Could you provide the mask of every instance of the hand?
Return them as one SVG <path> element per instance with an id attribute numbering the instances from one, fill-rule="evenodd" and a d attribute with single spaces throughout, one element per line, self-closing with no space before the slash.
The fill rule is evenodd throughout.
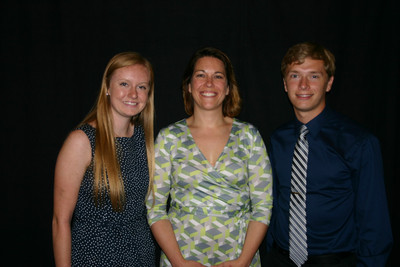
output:
<path id="1" fill-rule="evenodd" d="M 227 261 L 217 265 L 213 265 L 212 267 L 247 267 L 250 265 L 246 265 L 241 262 L 238 261 L 240 260 L 229 260 L 231 261 Z"/>
<path id="2" fill-rule="evenodd" d="M 206 266 L 198 262 L 189 260 L 186 260 L 180 264 L 176 265 L 172 265 L 175 267 L 206 267 Z"/>

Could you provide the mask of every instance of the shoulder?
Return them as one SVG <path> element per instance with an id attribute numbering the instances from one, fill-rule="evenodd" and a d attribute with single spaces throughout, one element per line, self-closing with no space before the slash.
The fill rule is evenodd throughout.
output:
<path id="1" fill-rule="evenodd" d="M 272 132 L 270 137 L 271 141 L 273 139 L 279 139 L 283 138 L 285 139 L 288 135 L 292 135 L 294 134 L 295 126 L 295 122 L 296 121 L 292 120 L 281 125 Z"/>
<path id="2" fill-rule="evenodd" d="M 330 114 L 321 130 L 321 136 L 328 141 L 344 154 L 346 150 L 348 153 L 352 153 L 357 151 L 366 145 L 373 144 L 373 146 L 379 147 L 379 142 L 377 138 L 368 130 L 352 119 L 338 112 L 332 111 Z"/>
<path id="3" fill-rule="evenodd" d="M 328 118 L 323 127 L 323 130 L 332 133 L 336 136 L 339 136 L 345 139 L 353 140 L 354 141 L 368 139 L 376 139 L 376 137 L 368 130 L 352 119 L 347 116 L 335 111 L 331 111 Z"/>
<path id="4" fill-rule="evenodd" d="M 82 124 L 75 128 L 73 132 L 77 132 L 84 133 L 89 139 L 94 138 L 95 138 L 96 133 L 96 129 L 94 125 L 95 124 Z"/>
<path id="5" fill-rule="evenodd" d="M 172 123 L 165 127 L 161 128 L 160 132 L 159 130 L 159 135 L 169 135 L 171 134 L 177 136 L 181 134 L 182 133 L 186 132 L 188 128 L 185 119 L 183 119 L 176 122 Z"/>
<path id="6" fill-rule="evenodd" d="M 239 141 L 241 143 L 245 145 L 260 147 L 264 147 L 265 145 L 264 141 L 261 134 L 256 126 L 255 126 L 251 123 L 239 120 L 240 119 L 235 119 L 233 123 L 232 128 L 231 134 L 233 134 Z"/>
<path id="7" fill-rule="evenodd" d="M 80 129 L 76 129 L 71 131 L 65 140 L 63 145 L 60 150 L 57 159 L 55 171 L 55 179 L 57 182 L 59 190 L 70 190 L 72 185 L 77 191 L 80 184 L 83 176 L 92 159 L 91 148 L 90 142 L 85 132 Z"/>
<path id="8" fill-rule="evenodd" d="M 257 127 L 252 124 L 253 123 L 243 121 L 239 119 L 235 118 L 233 121 L 232 127 L 234 133 L 239 131 L 247 133 L 256 134 L 260 133 L 259 132 Z"/>
<path id="9" fill-rule="evenodd" d="M 90 141 L 88 137 L 85 132 L 80 129 L 76 129 L 71 131 L 65 140 L 60 150 L 58 157 L 58 162 L 66 162 L 73 163 L 77 165 L 82 164 L 86 166 L 88 165 L 91 159 L 91 146 Z"/>
<path id="10" fill-rule="evenodd" d="M 85 147 L 91 148 L 90 147 L 90 142 L 89 137 L 87 133 L 87 131 L 85 131 L 79 127 L 70 132 L 64 142 L 64 147 L 70 147 L 73 149 L 81 149 Z"/>

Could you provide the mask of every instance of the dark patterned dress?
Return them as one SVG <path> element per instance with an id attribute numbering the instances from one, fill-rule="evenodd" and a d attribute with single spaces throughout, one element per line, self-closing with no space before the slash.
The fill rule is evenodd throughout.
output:
<path id="1" fill-rule="evenodd" d="M 126 206 L 122 212 L 114 212 L 109 198 L 107 197 L 102 205 L 95 206 L 93 196 L 93 182 L 94 176 L 91 166 L 87 169 L 82 182 L 72 220 L 72 266 L 111 266 L 126 267 L 138 266 L 142 267 L 149 266 L 155 266 L 155 247 L 152 235 L 146 217 L 145 197 L 148 189 L 148 171 L 143 127 L 135 126 L 133 137 L 117 137 L 117 154 L 120 155 L 121 169 L 126 197 Z M 77 128 L 85 132 L 91 142 L 92 158 L 94 158 L 96 129 L 87 124 Z"/>

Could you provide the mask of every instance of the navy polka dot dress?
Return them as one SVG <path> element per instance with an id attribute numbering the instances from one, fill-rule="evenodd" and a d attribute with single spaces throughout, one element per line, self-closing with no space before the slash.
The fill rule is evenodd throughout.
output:
<path id="1" fill-rule="evenodd" d="M 113 212 L 110 198 L 106 198 L 102 205 L 96 206 L 93 199 L 93 180 L 94 176 L 91 167 L 87 169 L 82 182 L 72 220 L 72 266 L 108 266 L 128 267 L 136 266 L 140 267 L 155 266 L 155 246 L 146 217 L 145 197 L 148 189 L 148 169 L 143 127 L 135 126 L 133 137 L 117 137 L 116 140 L 119 144 L 118 152 L 121 160 L 121 169 L 126 197 L 126 206 L 122 212 Z M 92 150 L 92 158 L 94 157 L 95 139 L 95 128 L 87 124 L 77 128 L 85 132 L 90 141 Z"/>

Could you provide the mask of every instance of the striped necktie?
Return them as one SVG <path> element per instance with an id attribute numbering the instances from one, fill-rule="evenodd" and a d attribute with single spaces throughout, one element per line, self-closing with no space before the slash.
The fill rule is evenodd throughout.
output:
<path id="1" fill-rule="evenodd" d="M 300 266 L 306 262 L 308 255 L 307 249 L 306 220 L 306 178 L 307 172 L 308 150 L 308 142 L 305 136 L 309 132 L 306 126 L 303 124 L 300 130 L 300 134 L 295 147 L 292 165 L 291 194 L 290 199 L 289 222 L 289 255 L 291 260 L 298 266 Z"/>

